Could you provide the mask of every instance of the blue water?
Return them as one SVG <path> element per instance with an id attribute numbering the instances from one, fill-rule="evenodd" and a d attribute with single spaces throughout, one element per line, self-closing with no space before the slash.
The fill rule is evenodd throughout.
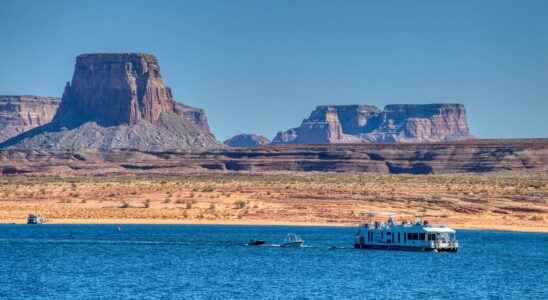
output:
<path id="1" fill-rule="evenodd" d="M 123 225 L 120 232 L 115 225 L 0 225 L 0 299 L 260 299 L 501 299 L 548 299 L 548 234 L 481 231 L 458 231 L 461 249 L 458 253 L 424 253 L 351 249 L 354 228 L 227 226 L 178 225 Z M 280 243 L 288 232 L 298 233 L 305 240 L 308 247 L 300 249 L 273 247 L 249 247 L 244 245 L 249 239 L 258 238 L 274 243 Z"/>

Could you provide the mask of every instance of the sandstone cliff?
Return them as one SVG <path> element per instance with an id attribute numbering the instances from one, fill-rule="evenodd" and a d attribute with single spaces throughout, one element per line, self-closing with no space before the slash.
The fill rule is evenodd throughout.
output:
<path id="1" fill-rule="evenodd" d="M 21 133 L 50 122 L 54 115 L 59 105 L 59 99 L 51 97 L 35 96 L 24 95 L 20 96 L 12 96 L 0 95 L 0 143 Z"/>
<path id="2" fill-rule="evenodd" d="M 221 146 L 209 131 L 203 111 L 174 102 L 171 90 L 164 84 L 156 58 L 149 54 L 125 53 L 127 54 L 85 54 L 77 57 L 74 74 L 71 82 L 66 85 L 59 109 L 51 123 L 41 126 L 7 141 L 0 146 L 19 149 L 42 149 L 64 151 L 88 151 L 99 150 L 103 151 L 125 148 L 156 151 L 173 150 L 202 150 Z"/>
<path id="3" fill-rule="evenodd" d="M 240 148 L 251 147 L 255 147 L 262 146 L 270 144 L 270 140 L 262 135 L 252 134 L 240 134 L 224 141 L 224 144 L 230 147 Z"/>
<path id="4" fill-rule="evenodd" d="M 272 143 L 277 144 L 326 144 L 349 143 L 366 143 L 370 142 L 381 143 L 418 143 L 460 140 L 471 138 L 467 124 L 465 110 L 463 104 L 428 104 L 426 105 L 387 105 L 384 110 L 368 105 L 348 105 L 318 106 L 309 117 L 302 122 L 301 126 L 278 133 Z"/>

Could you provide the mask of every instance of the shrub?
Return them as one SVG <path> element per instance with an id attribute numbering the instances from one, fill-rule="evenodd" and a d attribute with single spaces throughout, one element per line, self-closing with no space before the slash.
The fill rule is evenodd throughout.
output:
<path id="1" fill-rule="evenodd" d="M 247 206 L 247 202 L 243 200 L 239 200 L 234 203 L 234 204 L 237 209 L 243 209 Z"/>
<path id="2" fill-rule="evenodd" d="M 202 192 L 206 193 L 209 192 L 213 192 L 214 190 L 215 189 L 211 186 L 207 186 L 203 188 L 202 191 Z"/>

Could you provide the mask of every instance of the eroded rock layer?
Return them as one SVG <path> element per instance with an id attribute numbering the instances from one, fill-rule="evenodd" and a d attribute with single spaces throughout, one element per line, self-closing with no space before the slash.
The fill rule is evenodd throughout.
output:
<path id="1" fill-rule="evenodd" d="M 286 131 L 279 132 L 273 140 L 272 144 L 327 144 L 350 143 L 423 143 L 462 140 L 471 138 L 467 123 L 465 109 L 462 104 L 427 104 L 425 105 L 388 105 L 382 110 L 370 105 L 346 105 L 318 106 L 300 126 Z"/>
<path id="2" fill-rule="evenodd" d="M 0 95 L 0 143 L 21 133 L 50 122 L 54 116 L 59 105 L 59 99 L 52 97 L 24 95 Z"/>
<path id="3" fill-rule="evenodd" d="M 115 173 L 123 174 L 146 173 L 173 174 L 207 170 L 216 171 L 246 171 L 259 172 L 282 171 L 320 171 L 357 172 L 427 174 L 459 173 L 470 172 L 474 173 L 522 170 L 539 171 L 548 171 L 548 139 L 534 139 L 530 140 L 477 140 L 462 142 L 427 144 L 357 144 L 268 146 L 253 148 L 239 148 L 200 152 L 151 152 L 120 150 L 106 152 L 84 153 L 4 150 L 0 151 L 0 172 L 5 175 L 26 174 L 81 175 Z"/>
<path id="4" fill-rule="evenodd" d="M 122 54 L 85 54 L 77 57 L 74 74 L 71 82 L 66 84 L 60 106 L 52 122 L 11 139 L 0 145 L 4 148 L 63 151 L 105 151 L 128 148 L 147 151 L 184 150 L 202 150 L 221 147 L 210 132 L 205 115 L 202 110 L 177 103 L 173 100 L 172 92 L 164 83 L 160 73 L 160 68 L 155 57 L 149 54 L 124 53 Z"/>

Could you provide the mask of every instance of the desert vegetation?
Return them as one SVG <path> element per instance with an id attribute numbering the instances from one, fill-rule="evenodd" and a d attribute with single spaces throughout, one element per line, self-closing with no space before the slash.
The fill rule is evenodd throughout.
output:
<path id="1" fill-rule="evenodd" d="M 342 225 L 355 224 L 363 220 L 363 213 L 370 211 L 387 211 L 422 216 L 436 223 L 445 223 L 457 227 L 548 231 L 548 172 L 507 172 L 479 175 L 462 174 L 454 175 L 389 175 L 334 173 L 215 173 L 211 172 L 169 176 L 157 174 L 130 176 L 62 177 L 49 176 L 37 177 L 0 177 L 0 223 L 22 223 L 30 212 L 44 215 L 51 223 L 227 223 L 258 224 L 323 224 Z"/>

